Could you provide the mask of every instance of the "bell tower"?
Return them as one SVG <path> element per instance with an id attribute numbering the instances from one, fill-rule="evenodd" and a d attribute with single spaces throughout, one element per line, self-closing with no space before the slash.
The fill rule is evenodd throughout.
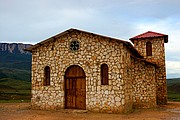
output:
<path id="1" fill-rule="evenodd" d="M 168 35 L 163 34 L 155 32 L 149 31 L 148 32 L 138 35 L 132 38 L 130 38 L 131 42 L 134 44 L 134 48 L 137 49 L 137 50 L 144 58 L 147 61 L 154 63 L 157 65 L 156 68 L 156 94 L 157 104 L 166 104 L 167 102 L 167 91 L 166 78 L 165 53 L 164 43 L 167 43 L 168 41 Z"/>

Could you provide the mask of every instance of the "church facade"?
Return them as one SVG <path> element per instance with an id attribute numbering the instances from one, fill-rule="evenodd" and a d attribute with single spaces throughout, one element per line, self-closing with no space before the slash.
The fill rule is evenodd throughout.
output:
<path id="1" fill-rule="evenodd" d="M 157 104 L 166 104 L 167 100 L 166 74 L 165 67 L 165 60 L 164 43 L 168 43 L 168 37 L 167 35 L 149 31 L 140 35 L 134 37 L 130 39 L 134 45 L 129 42 L 92 33 L 75 29 L 70 29 L 45 40 L 25 50 L 32 52 L 32 97 L 31 101 L 33 109 L 82 109 L 96 112 L 117 113 L 126 113 L 130 111 L 134 108 L 149 108 L 156 107 Z"/>

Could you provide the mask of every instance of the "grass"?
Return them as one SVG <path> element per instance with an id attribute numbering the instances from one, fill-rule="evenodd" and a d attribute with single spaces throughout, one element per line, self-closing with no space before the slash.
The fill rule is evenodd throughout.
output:
<path id="1" fill-rule="evenodd" d="M 30 102 L 30 100 L 0 100 L 0 103 L 25 103 Z"/>
<path id="2" fill-rule="evenodd" d="M 11 78 L 4 78 L 0 79 L 0 102 L 25 102 L 29 102 L 31 98 L 31 83 L 26 81 L 13 79 Z"/>
<path id="3" fill-rule="evenodd" d="M 173 79 L 167 79 L 167 83 L 168 95 L 168 100 L 171 101 L 176 101 L 180 102 L 180 78 L 175 78 Z"/>
<path id="4" fill-rule="evenodd" d="M 29 54 L 22 54 L 17 51 L 17 50 L 12 53 L 4 52 L 0 52 L 0 102 L 15 102 L 30 101 L 31 95 L 31 63 L 32 55 L 28 53 Z"/>
<path id="5" fill-rule="evenodd" d="M 168 91 L 168 100 L 171 101 L 175 101 L 180 102 L 180 94 L 176 93 L 169 93 Z"/>
<path id="6" fill-rule="evenodd" d="M 15 80 L 19 80 L 30 81 L 31 77 L 30 78 L 31 75 L 30 70 L 22 70 L 18 69 L 6 68 L 0 68 L 0 79 L 4 78 L 8 78 L 9 79 L 10 78 Z"/>

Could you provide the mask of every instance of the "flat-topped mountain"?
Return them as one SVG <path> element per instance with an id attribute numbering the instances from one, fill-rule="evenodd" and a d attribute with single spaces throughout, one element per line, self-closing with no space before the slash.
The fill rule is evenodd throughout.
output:
<path id="1" fill-rule="evenodd" d="M 27 53 L 29 52 L 25 52 L 24 49 L 29 47 L 33 45 L 30 44 L 16 43 L 0 43 L 0 51 L 1 55 L 3 53 L 11 53 L 15 54 L 19 53 L 24 54 L 22 53 Z"/>
<path id="2" fill-rule="evenodd" d="M 23 50 L 31 46 L 30 44 L 14 43 L 0 43 L 0 79 L 7 78 L 16 79 L 21 80 L 30 81 L 31 63 L 31 61 L 32 57 L 30 52 L 27 52 Z"/>

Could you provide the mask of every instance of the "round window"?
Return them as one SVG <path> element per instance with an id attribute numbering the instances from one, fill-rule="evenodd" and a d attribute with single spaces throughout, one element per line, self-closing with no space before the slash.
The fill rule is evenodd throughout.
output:
<path id="1" fill-rule="evenodd" d="M 79 41 L 75 40 L 74 40 L 70 42 L 70 49 L 73 51 L 77 51 L 79 49 L 80 45 Z"/>

